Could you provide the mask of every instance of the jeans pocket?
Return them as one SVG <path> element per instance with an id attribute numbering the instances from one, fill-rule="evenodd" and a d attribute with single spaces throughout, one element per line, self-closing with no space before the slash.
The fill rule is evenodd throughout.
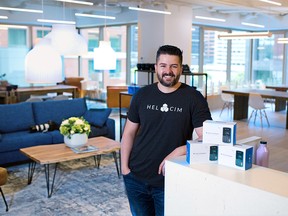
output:
<path id="1" fill-rule="evenodd" d="M 123 175 L 123 177 L 127 177 L 132 175 L 132 174 L 131 170 L 128 174 Z"/>

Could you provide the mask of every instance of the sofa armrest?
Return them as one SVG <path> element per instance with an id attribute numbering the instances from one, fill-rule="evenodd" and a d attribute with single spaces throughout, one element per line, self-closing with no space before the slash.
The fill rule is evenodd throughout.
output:
<path id="1" fill-rule="evenodd" d="M 111 139 L 115 140 L 115 120 L 110 118 L 109 117 L 106 123 L 106 124 L 108 128 L 108 132 L 107 137 Z"/>

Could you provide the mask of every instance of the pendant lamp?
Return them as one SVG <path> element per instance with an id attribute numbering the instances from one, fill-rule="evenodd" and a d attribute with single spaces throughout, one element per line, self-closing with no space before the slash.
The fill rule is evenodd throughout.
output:
<path id="1" fill-rule="evenodd" d="M 88 50 L 88 46 L 86 41 L 83 36 L 80 35 L 76 30 L 75 25 L 63 24 L 56 24 L 52 25 L 52 31 L 45 37 L 47 37 L 51 39 L 51 45 L 62 55 L 78 55 L 78 56 L 82 55 L 87 54 Z"/>
<path id="2" fill-rule="evenodd" d="M 109 40 L 107 41 L 105 40 L 106 26 L 106 19 L 105 19 L 104 36 L 104 40 L 99 42 L 99 46 L 98 48 L 94 48 L 94 70 L 115 70 L 116 68 L 116 54 L 114 50 L 113 50 L 111 46 L 111 42 Z M 105 1 L 105 6 L 104 4 L 105 10 L 105 16 L 106 18 L 106 0 Z"/>
<path id="3" fill-rule="evenodd" d="M 114 50 L 112 49 L 110 41 L 100 41 L 99 47 L 98 48 L 94 48 L 94 70 L 115 70 L 116 68 L 116 54 Z"/>
<path id="4" fill-rule="evenodd" d="M 51 45 L 50 40 L 43 38 L 39 42 L 33 49 L 29 51 L 25 58 L 25 78 L 28 83 L 40 83 L 45 84 L 61 82 L 63 80 L 62 73 L 62 60 L 60 55 Z"/>

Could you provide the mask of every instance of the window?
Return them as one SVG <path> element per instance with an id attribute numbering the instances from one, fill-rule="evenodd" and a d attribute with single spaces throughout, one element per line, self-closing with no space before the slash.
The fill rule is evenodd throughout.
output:
<path id="1" fill-rule="evenodd" d="M 128 84 L 134 83 L 134 84 L 138 83 L 137 80 L 137 76 L 135 71 L 137 70 L 138 56 L 138 26 L 136 25 L 131 25 L 130 28 L 130 51 L 129 56 L 131 57 L 127 60 L 130 62 L 130 74 L 127 74 L 128 77 L 130 77 L 130 80 L 127 80 Z"/>
<path id="2" fill-rule="evenodd" d="M 211 94 L 218 93 L 218 89 L 217 87 L 219 83 L 225 83 L 227 78 L 226 76 L 227 74 L 226 68 L 227 66 L 227 40 L 224 40 L 218 39 L 218 34 L 223 32 L 217 30 L 205 29 L 204 30 L 204 39 L 203 68 L 203 72 L 208 74 L 207 94 Z"/>
<path id="3" fill-rule="evenodd" d="M 231 67 L 230 72 L 231 70 L 231 76 L 227 84 L 229 84 L 230 82 L 231 87 L 235 88 L 240 87 L 245 87 L 249 81 L 249 76 L 250 66 L 251 64 L 249 58 L 250 60 L 250 54 L 251 40 L 249 39 L 235 39 L 231 40 Z M 237 31 L 233 31 L 233 33 L 237 33 Z"/>
<path id="4" fill-rule="evenodd" d="M 28 37 L 28 28 L 24 26 L 7 26 L 7 28 L 1 28 L 0 33 L 0 57 L 1 55 L 0 62 L 0 75 L 4 75 L 3 79 L 7 80 L 9 83 L 20 86 L 25 86 L 30 85 L 25 82 L 25 78 L 24 74 L 25 74 L 24 68 L 25 64 L 25 57 L 29 50 L 27 41 Z"/>
<path id="5" fill-rule="evenodd" d="M 192 46 L 191 51 L 192 49 L 191 58 L 191 65 L 190 70 L 193 72 L 199 72 L 199 65 L 200 57 L 199 59 L 200 49 L 200 27 L 196 26 L 193 26 L 192 29 Z"/>
<path id="6" fill-rule="evenodd" d="M 253 60 L 252 83 L 257 88 L 262 86 L 269 85 L 278 85 L 282 84 L 283 59 L 284 49 L 284 44 L 277 44 L 277 39 L 285 36 L 282 34 L 276 34 L 275 32 L 271 38 L 266 38 L 254 40 L 255 41 L 254 46 Z"/>

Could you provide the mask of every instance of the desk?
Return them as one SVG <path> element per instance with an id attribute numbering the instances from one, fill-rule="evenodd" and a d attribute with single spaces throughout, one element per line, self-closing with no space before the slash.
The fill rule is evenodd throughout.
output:
<path id="1" fill-rule="evenodd" d="M 279 111 L 283 109 L 283 102 L 285 102 L 285 104 L 284 108 L 286 108 L 286 100 L 288 100 L 288 92 L 278 91 L 269 90 L 249 89 L 241 89 L 237 90 L 222 90 L 223 93 L 233 94 L 234 96 L 234 114 L 233 119 L 236 120 L 246 119 L 248 116 L 248 107 L 249 107 L 248 103 L 249 97 L 249 93 L 259 93 L 262 97 L 269 98 L 274 98 L 275 100 L 275 111 Z M 288 113 L 286 115 L 286 129 L 288 129 Z M 288 112 L 288 108 L 287 111 Z"/>
<path id="2" fill-rule="evenodd" d="M 53 86 L 35 87 L 20 87 L 16 90 L 12 90 L 11 92 L 3 91 L 0 92 L 0 97 L 4 97 L 4 103 L 14 103 L 24 101 L 28 98 L 33 94 L 37 95 L 41 95 L 49 93 L 55 93 L 60 94 L 64 92 L 72 93 L 72 97 L 75 98 L 77 94 L 77 87 L 75 86 L 61 85 L 57 85 Z M 15 99 L 13 100 L 10 98 L 13 97 L 15 96 Z"/>
<path id="3" fill-rule="evenodd" d="M 196 76 L 200 76 L 205 78 L 205 93 L 204 91 L 203 95 L 207 101 L 207 82 L 208 78 L 207 73 L 197 73 L 187 72 L 183 72 L 182 74 L 184 77 L 185 82 L 184 80 L 185 84 L 186 82 L 186 76 L 192 76 L 192 81 L 191 86 L 194 86 L 194 77 Z M 197 88 L 196 85 L 195 87 Z"/>
<path id="4" fill-rule="evenodd" d="M 255 165 L 250 169 L 246 171 L 239 170 L 216 164 L 198 164 L 188 165 L 184 156 L 166 160 L 165 165 L 165 215 L 168 216 L 182 215 L 180 216 L 201 215 L 219 215 L 224 216 L 239 215 L 247 215 L 286 216 L 288 211 L 288 189 L 287 185 L 288 177 L 287 173 Z"/>
<path id="5" fill-rule="evenodd" d="M 288 90 L 288 86 L 282 85 L 278 85 L 280 86 L 266 86 L 266 89 L 275 89 L 277 91 L 287 91 Z"/>

